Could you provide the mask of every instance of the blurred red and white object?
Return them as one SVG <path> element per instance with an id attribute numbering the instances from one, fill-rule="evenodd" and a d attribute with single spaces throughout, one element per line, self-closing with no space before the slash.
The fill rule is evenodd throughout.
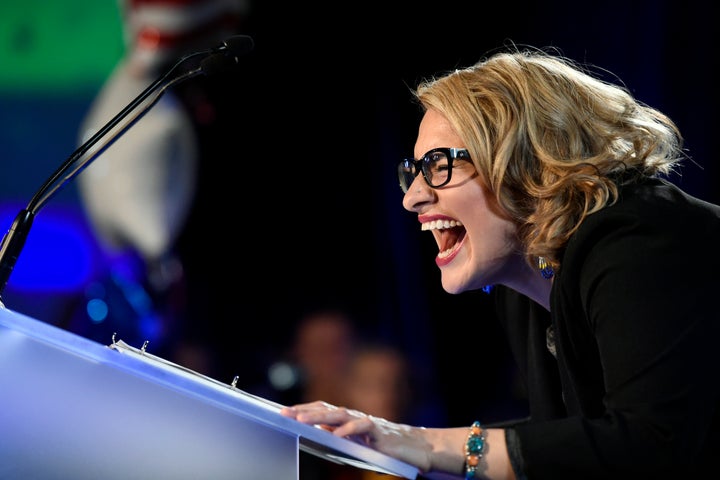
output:
<path id="1" fill-rule="evenodd" d="M 121 3 L 121 12 L 123 16 L 124 38 L 132 68 L 139 72 L 156 70 L 188 53 L 218 44 L 227 37 L 237 33 L 238 28 L 249 11 L 250 0 L 126 0 Z"/>
<path id="2" fill-rule="evenodd" d="M 171 89 L 145 115 L 99 157 L 78 179 L 79 193 L 92 225 L 104 245 L 112 250 L 134 249 L 148 262 L 159 261 L 169 253 L 186 220 L 195 194 L 198 163 L 198 144 L 191 117 Z M 118 113 L 163 73 L 184 55 L 218 45 L 227 37 L 238 33 L 244 17 L 248 12 L 250 0 L 128 0 L 121 3 L 124 36 L 126 51 L 95 99 L 81 126 L 79 138 L 81 145 Z"/>

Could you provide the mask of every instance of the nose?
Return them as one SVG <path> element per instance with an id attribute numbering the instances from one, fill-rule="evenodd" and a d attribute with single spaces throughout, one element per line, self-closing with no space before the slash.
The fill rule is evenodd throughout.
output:
<path id="1" fill-rule="evenodd" d="M 405 194 L 403 198 L 403 207 L 407 210 L 413 212 L 419 212 L 423 205 L 433 202 L 436 198 L 434 189 L 427 184 L 421 174 L 415 177 L 415 178 Z"/>

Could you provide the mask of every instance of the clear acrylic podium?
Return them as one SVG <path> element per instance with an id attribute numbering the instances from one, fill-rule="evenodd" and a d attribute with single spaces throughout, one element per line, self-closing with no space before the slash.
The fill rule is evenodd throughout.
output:
<path id="1" fill-rule="evenodd" d="M 402 478 L 415 479 L 419 473 L 414 467 L 346 439 L 335 437 L 324 430 L 283 417 L 278 412 L 278 405 L 159 358 L 115 339 L 108 345 L 103 345 L 0 306 L 0 479 L 53 480 L 212 479 L 273 480 L 298 479 L 299 452 L 303 450 L 333 461 L 382 472 Z"/>

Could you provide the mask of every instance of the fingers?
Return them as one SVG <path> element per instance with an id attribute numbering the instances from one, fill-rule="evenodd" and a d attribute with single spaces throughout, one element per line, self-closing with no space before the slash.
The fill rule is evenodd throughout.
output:
<path id="1" fill-rule="evenodd" d="M 295 405 L 290 407 L 283 407 L 280 412 L 283 416 L 293 418 L 303 423 L 314 425 L 331 432 L 337 436 L 353 436 L 365 434 L 373 428 L 373 423 L 371 417 L 359 411 L 337 406 L 320 401 L 315 402 Z"/>
<path id="2" fill-rule="evenodd" d="M 371 416 L 359 411 L 344 407 L 340 407 L 320 401 L 309 403 L 299 404 L 280 409 L 283 415 L 325 430 L 338 437 L 343 437 L 377 450 L 416 466 L 422 470 L 428 470 L 432 464 L 430 457 L 432 450 L 432 445 L 428 441 L 426 435 L 422 434 L 424 428 L 397 423 L 378 417 Z"/>
<path id="3" fill-rule="evenodd" d="M 285 406 L 281 408 L 280 413 L 284 416 L 297 419 L 298 414 L 314 409 L 324 408 L 329 410 L 338 408 L 326 402 L 318 401 L 309 403 L 301 404 L 290 406 Z"/>
<path id="4" fill-rule="evenodd" d="M 372 433 L 374 428 L 374 422 L 366 415 L 356 411 L 347 410 L 346 420 L 342 423 L 337 425 L 333 431 L 333 435 L 344 437 L 351 437 L 368 444 L 373 437 Z"/>
<path id="5" fill-rule="evenodd" d="M 296 413 L 295 418 L 304 423 L 320 423 L 332 425 L 339 425 L 360 418 L 367 417 L 360 412 L 350 410 L 344 407 L 338 407 L 326 404 L 311 405 L 299 405 L 295 407 Z"/>

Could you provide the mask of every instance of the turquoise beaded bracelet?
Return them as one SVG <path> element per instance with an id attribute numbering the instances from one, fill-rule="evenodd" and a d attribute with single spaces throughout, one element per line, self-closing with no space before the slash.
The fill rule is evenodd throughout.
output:
<path id="1" fill-rule="evenodd" d="M 479 421 L 474 421 L 470 428 L 465 446 L 465 480 L 472 480 L 475 476 L 475 474 L 479 467 L 485 448 L 485 432 Z"/>

